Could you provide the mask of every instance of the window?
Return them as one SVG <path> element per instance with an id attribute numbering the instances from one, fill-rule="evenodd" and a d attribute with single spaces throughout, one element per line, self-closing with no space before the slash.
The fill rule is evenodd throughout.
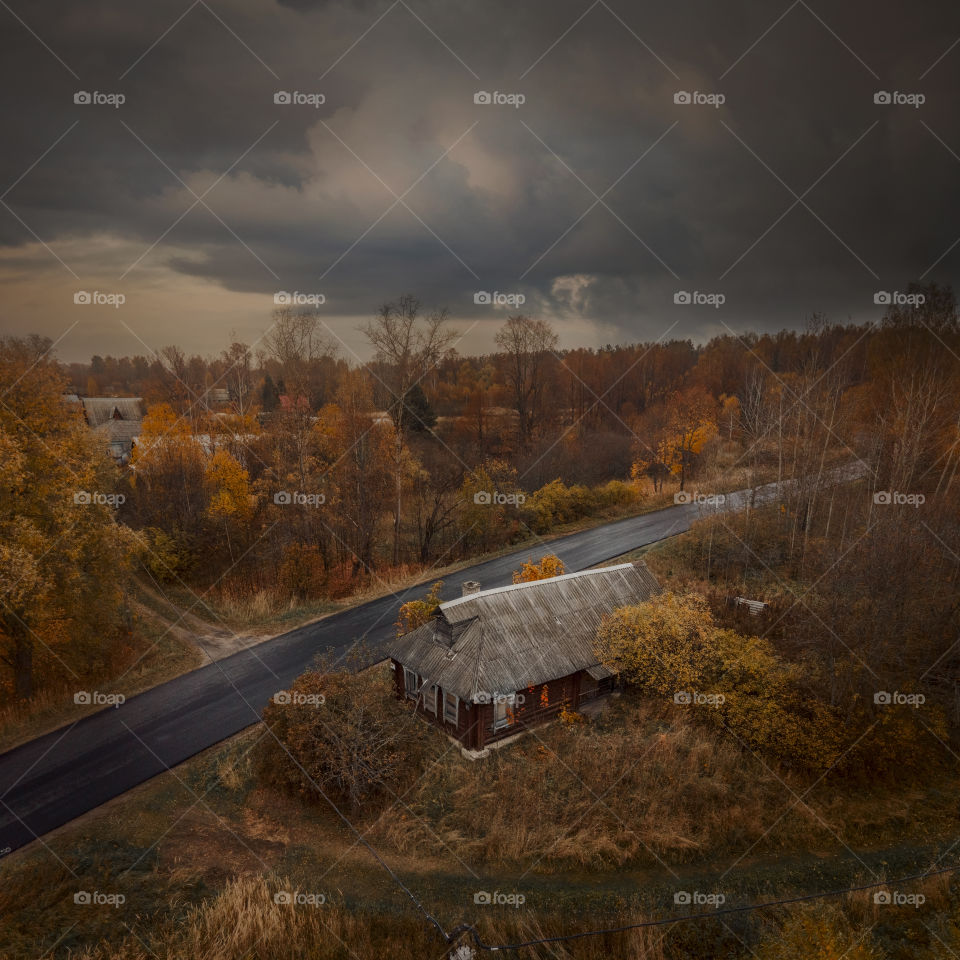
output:
<path id="1" fill-rule="evenodd" d="M 444 720 L 455 725 L 458 721 L 459 705 L 459 699 L 455 693 L 444 692 Z"/>
<path id="2" fill-rule="evenodd" d="M 406 698 L 417 699 L 419 687 L 416 673 L 408 668 L 404 667 L 404 686 Z"/>
<path id="3" fill-rule="evenodd" d="M 496 695 L 493 700 L 493 729 L 496 731 L 509 726 L 515 721 L 515 715 L 516 699 L 514 694 L 509 695 Z"/>
<path id="4" fill-rule="evenodd" d="M 438 687 L 435 683 L 428 687 L 424 686 L 426 691 L 424 695 L 424 705 L 426 709 L 435 714 L 437 713 L 437 703 Z"/>

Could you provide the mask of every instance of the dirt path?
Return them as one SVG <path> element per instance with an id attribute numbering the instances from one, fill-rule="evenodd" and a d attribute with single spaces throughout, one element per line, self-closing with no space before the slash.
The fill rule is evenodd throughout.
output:
<path id="1" fill-rule="evenodd" d="M 270 639 L 275 634 L 246 630 L 236 632 L 226 627 L 214 625 L 188 610 L 177 606 L 141 581 L 139 585 L 142 592 L 149 601 L 133 600 L 132 604 L 138 615 L 164 631 L 168 631 L 185 640 L 199 649 L 206 661 L 216 661 Z"/>

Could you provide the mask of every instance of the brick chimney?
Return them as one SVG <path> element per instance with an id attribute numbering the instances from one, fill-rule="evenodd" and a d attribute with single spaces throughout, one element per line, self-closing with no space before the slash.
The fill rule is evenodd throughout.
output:
<path id="1" fill-rule="evenodd" d="M 462 582 L 462 595 L 465 596 L 471 595 L 481 591 L 481 583 L 478 581 L 469 580 Z"/>

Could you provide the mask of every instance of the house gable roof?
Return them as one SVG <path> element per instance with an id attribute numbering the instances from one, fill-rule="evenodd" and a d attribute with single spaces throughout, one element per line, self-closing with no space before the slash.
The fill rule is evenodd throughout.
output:
<path id="1" fill-rule="evenodd" d="M 134 421 L 140 422 L 143 417 L 142 398 L 114 397 L 84 397 L 80 399 L 87 422 L 92 427 L 98 427 L 111 420 Z"/>
<path id="2" fill-rule="evenodd" d="M 439 617 L 386 645 L 387 655 L 465 700 L 478 701 L 495 694 L 508 694 L 583 670 L 598 669 L 593 643 L 601 619 L 618 607 L 643 602 L 661 589 L 643 562 L 585 571 L 544 580 L 476 592 L 441 604 Z"/>

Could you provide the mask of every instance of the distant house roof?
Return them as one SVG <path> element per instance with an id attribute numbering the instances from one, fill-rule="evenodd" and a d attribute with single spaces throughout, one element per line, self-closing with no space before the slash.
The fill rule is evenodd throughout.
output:
<path id="1" fill-rule="evenodd" d="M 142 427 L 141 420 L 133 421 L 110 419 L 94 428 L 94 432 L 100 435 L 105 435 L 111 443 L 131 443 L 139 434 Z"/>
<path id="2" fill-rule="evenodd" d="M 211 388 L 206 391 L 204 398 L 208 404 L 228 404 L 230 401 L 230 393 L 228 388 Z"/>
<path id="3" fill-rule="evenodd" d="M 84 397 L 80 399 L 88 425 L 95 428 L 111 420 L 135 421 L 139 422 L 144 416 L 141 398 L 111 397 Z"/>
<path id="4" fill-rule="evenodd" d="M 659 591 L 659 585 L 644 563 L 630 563 L 472 593 L 440 605 L 440 617 L 387 644 L 386 654 L 432 682 L 468 701 L 477 701 L 494 694 L 508 694 L 586 669 L 596 680 L 610 674 L 598 661 L 593 648 L 596 632 L 604 616 L 625 605 L 641 603 Z"/>

